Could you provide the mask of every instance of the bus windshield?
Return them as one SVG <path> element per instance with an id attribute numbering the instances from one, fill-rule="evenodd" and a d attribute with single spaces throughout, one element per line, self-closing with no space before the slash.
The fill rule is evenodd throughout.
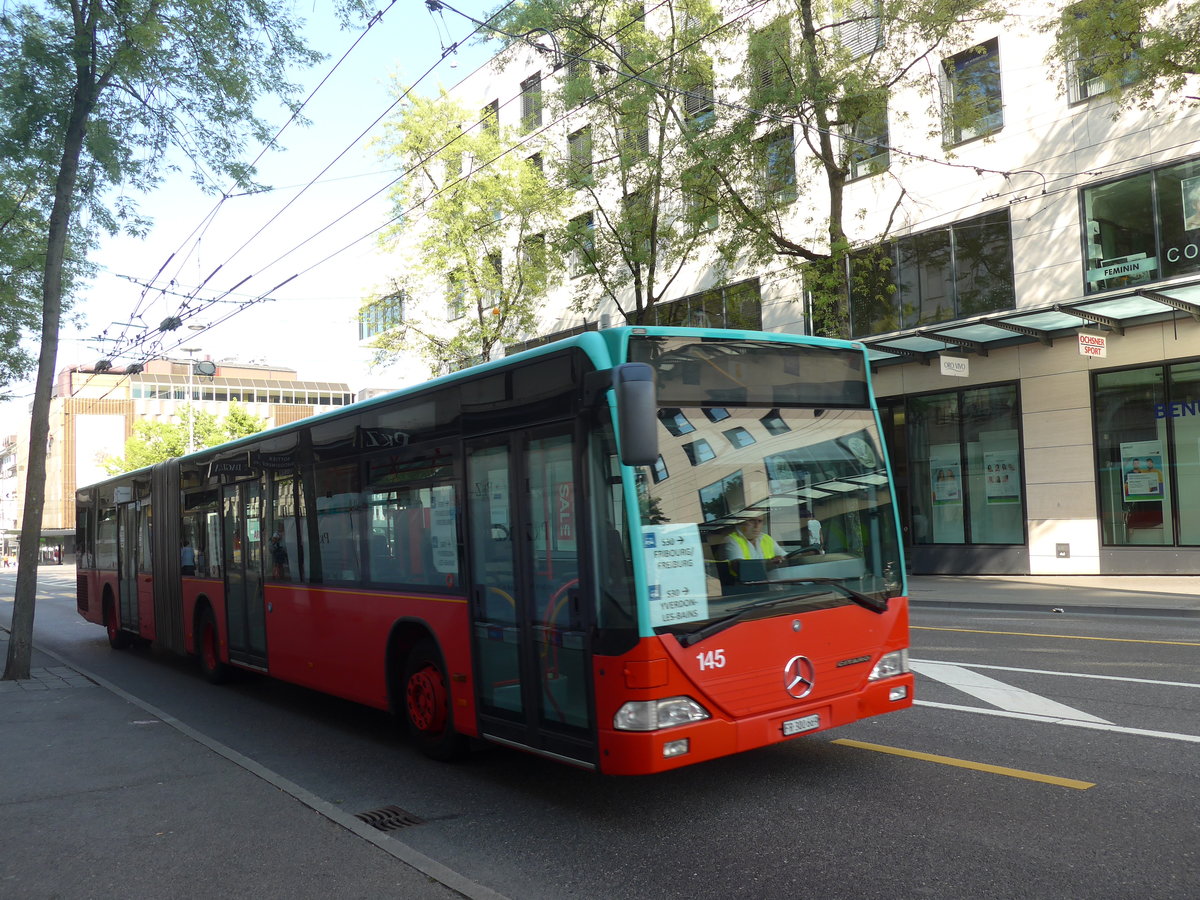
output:
<path id="1" fill-rule="evenodd" d="M 660 456 L 655 464 L 637 470 L 638 501 L 650 602 L 650 625 L 657 631 L 693 632 L 735 615 L 741 619 L 863 602 L 873 608 L 901 590 L 900 555 L 889 475 L 873 411 L 869 409 L 862 355 L 848 349 L 673 338 L 630 350 L 632 358 L 656 365 Z"/>

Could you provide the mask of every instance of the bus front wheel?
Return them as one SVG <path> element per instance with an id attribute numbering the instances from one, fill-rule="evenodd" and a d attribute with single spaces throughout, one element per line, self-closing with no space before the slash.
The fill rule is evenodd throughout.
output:
<path id="1" fill-rule="evenodd" d="M 447 676 L 436 647 L 430 640 L 424 640 L 417 645 L 409 655 L 405 671 L 403 706 L 407 730 L 411 738 L 425 755 L 438 760 L 454 759 L 463 755 L 467 746 L 465 739 L 454 731 L 450 713 L 450 696 Z"/>
<path id="2" fill-rule="evenodd" d="M 210 607 L 206 606 L 201 610 L 197 620 L 196 635 L 197 651 L 203 676 L 212 684 L 224 683 L 229 677 L 229 667 L 220 658 L 219 632 L 215 617 Z"/>

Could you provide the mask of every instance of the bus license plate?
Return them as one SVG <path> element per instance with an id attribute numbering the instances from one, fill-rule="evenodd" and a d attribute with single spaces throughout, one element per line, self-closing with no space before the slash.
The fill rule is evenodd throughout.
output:
<path id="1" fill-rule="evenodd" d="M 790 736 L 813 730 L 818 728 L 820 724 L 819 715 L 814 714 L 805 717 L 784 721 L 782 727 L 782 732 L 784 736 Z"/>

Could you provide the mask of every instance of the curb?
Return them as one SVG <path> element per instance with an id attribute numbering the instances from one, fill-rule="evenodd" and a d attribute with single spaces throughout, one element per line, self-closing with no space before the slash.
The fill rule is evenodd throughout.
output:
<path id="1" fill-rule="evenodd" d="M 910 608 L 921 608 L 966 611 L 980 610 L 1025 612 L 1029 613 L 1099 615 L 1138 616 L 1168 618 L 1200 618 L 1200 609 L 1067 605 L 1057 606 L 1052 604 L 1012 603 L 981 601 L 955 601 L 914 599 L 910 597 L 909 602 Z"/>

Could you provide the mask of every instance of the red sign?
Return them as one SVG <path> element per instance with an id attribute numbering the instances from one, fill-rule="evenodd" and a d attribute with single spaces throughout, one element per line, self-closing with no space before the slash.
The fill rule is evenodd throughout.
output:
<path id="1" fill-rule="evenodd" d="M 575 520 L 573 486 L 572 482 L 564 482 L 557 485 L 557 537 L 559 541 L 571 541 L 575 540 L 574 525 Z"/>

